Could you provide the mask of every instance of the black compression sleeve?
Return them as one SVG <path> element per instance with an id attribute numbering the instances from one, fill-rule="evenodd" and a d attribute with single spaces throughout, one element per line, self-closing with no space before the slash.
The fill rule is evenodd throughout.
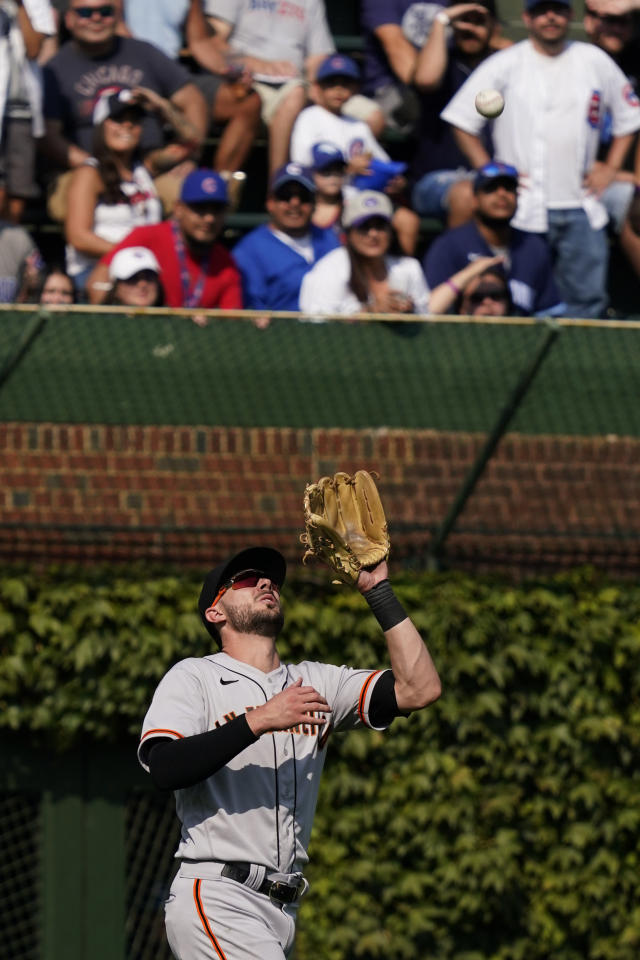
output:
<path id="1" fill-rule="evenodd" d="M 369 710 L 369 720 L 372 726 L 380 728 L 388 726 L 394 718 L 400 715 L 397 704 L 395 693 L 395 679 L 391 670 L 386 670 L 376 683 L 371 695 Z"/>
<path id="2" fill-rule="evenodd" d="M 179 789 L 193 786 L 203 781 L 227 764 L 235 756 L 258 739 L 248 725 L 245 713 L 217 728 L 202 734 L 175 740 L 159 739 L 150 743 L 147 753 L 147 761 L 153 781 L 161 789 Z"/>
<path id="3" fill-rule="evenodd" d="M 382 629 L 385 632 L 406 619 L 408 615 L 394 593 L 389 581 L 385 579 L 365 593 L 364 597 Z"/>

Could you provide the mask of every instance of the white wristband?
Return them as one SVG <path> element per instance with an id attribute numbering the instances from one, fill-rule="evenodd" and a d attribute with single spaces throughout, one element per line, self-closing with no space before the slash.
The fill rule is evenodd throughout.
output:
<path id="1" fill-rule="evenodd" d="M 443 9 L 436 14 L 434 19 L 438 22 L 445 26 L 449 26 L 451 21 L 450 18 Z"/>

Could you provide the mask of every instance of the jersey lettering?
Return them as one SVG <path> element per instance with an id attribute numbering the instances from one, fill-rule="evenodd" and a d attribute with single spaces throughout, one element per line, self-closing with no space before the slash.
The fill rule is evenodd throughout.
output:
<path id="1" fill-rule="evenodd" d="M 115 85 L 116 89 L 137 87 L 141 85 L 144 77 L 144 71 L 131 65 L 106 64 L 93 71 L 84 73 L 74 85 L 75 92 L 84 97 L 93 97 L 103 92 L 105 88 Z"/>

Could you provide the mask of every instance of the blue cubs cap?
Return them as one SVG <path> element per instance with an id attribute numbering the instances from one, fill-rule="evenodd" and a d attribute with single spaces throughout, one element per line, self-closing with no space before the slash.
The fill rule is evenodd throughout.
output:
<path id="1" fill-rule="evenodd" d="M 312 146 L 312 171 L 319 171 L 330 165 L 337 163 L 343 163 L 346 167 L 346 161 L 343 153 L 337 146 L 329 142 L 320 142 Z"/>
<path id="2" fill-rule="evenodd" d="M 187 175 L 182 184 L 180 194 L 180 201 L 189 204 L 205 202 L 212 202 L 226 205 L 228 201 L 227 183 L 219 173 L 207 168 L 200 168 Z"/>
<path id="3" fill-rule="evenodd" d="M 407 168 L 407 164 L 403 162 L 383 161 L 374 158 L 370 162 L 367 174 L 360 175 L 355 177 L 352 182 L 353 186 L 360 190 L 364 190 L 383 191 L 391 179 L 397 176 L 404 174 Z"/>
<path id="4" fill-rule="evenodd" d="M 317 71 L 316 80 L 321 81 L 335 76 L 347 77 L 359 81 L 361 78 L 360 70 L 357 64 L 352 58 L 339 54 L 333 54 L 324 60 L 320 65 Z"/>
<path id="5" fill-rule="evenodd" d="M 286 184 L 292 182 L 297 183 L 312 193 L 316 193 L 316 187 L 307 168 L 297 163 L 290 162 L 277 170 L 273 175 L 270 186 L 271 192 L 274 193 Z"/>
<path id="6" fill-rule="evenodd" d="M 517 185 L 518 181 L 518 171 L 514 166 L 496 161 L 492 161 L 477 170 L 474 182 L 474 191 L 482 190 L 486 186 L 493 181 L 500 179 L 512 181 Z"/>

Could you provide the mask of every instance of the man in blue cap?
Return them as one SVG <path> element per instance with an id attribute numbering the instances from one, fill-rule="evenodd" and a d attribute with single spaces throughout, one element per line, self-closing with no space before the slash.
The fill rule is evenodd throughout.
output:
<path id="1" fill-rule="evenodd" d="M 569 40 L 572 10 L 568 0 L 526 0 L 523 15 L 529 38 L 482 61 L 444 110 L 441 117 L 453 126 L 458 144 L 476 170 L 491 160 L 480 138 L 487 120 L 475 110 L 475 97 L 479 90 L 498 89 L 505 98 L 504 112 L 491 123 L 495 157 L 516 167 L 521 177 L 518 207 L 513 223 L 520 229 L 547 235 L 554 259 L 556 279 L 569 317 L 604 317 L 607 306 L 608 239 L 605 227 L 609 218 L 600 197 L 621 168 L 636 131 L 640 128 L 640 104 L 623 72 L 606 53 L 595 45 Z M 604 161 L 596 160 L 605 113 L 610 112 L 613 135 Z"/>
<path id="2" fill-rule="evenodd" d="M 233 249 L 233 256 L 242 276 L 244 303 L 247 309 L 297 311 L 300 286 L 304 275 L 318 259 L 339 245 L 339 238 L 333 230 L 314 226 L 311 222 L 316 191 L 310 171 L 292 161 L 276 172 L 271 180 L 266 206 L 270 218 L 268 223 L 258 226 L 239 241 Z"/>
<path id="3" fill-rule="evenodd" d="M 107 255 L 101 259 L 89 279 L 87 286 L 92 303 L 101 303 L 106 296 L 109 264 L 119 250 L 129 247 L 146 247 L 153 252 L 160 266 L 160 274 L 167 306 L 207 309 L 238 309 L 243 307 L 239 273 L 229 253 L 217 240 L 223 228 L 228 201 L 227 184 L 220 174 L 210 169 L 200 168 L 189 174 L 182 183 L 179 201 L 175 205 L 172 218 L 161 223 L 136 228 Z"/>
<path id="4" fill-rule="evenodd" d="M 562 315 L 564 307 L 553 277 L 550 252 L 544 238 L 533 233 L 522 231 L 510 226 L 517 208 L 518 171 L 510 165 L 491 162 L 477 171 L 473 185 L 474 195 L 473 219 L 467 223 L 446 231 L 434 240 L 424 258 L 423 267 L 429 288 L 433 289 L 441 283 L 451 283 L 451 277 L 472 263 L 489 257 L 502 256 L 502 266 L 508 282 L 516 315 Z"/>

